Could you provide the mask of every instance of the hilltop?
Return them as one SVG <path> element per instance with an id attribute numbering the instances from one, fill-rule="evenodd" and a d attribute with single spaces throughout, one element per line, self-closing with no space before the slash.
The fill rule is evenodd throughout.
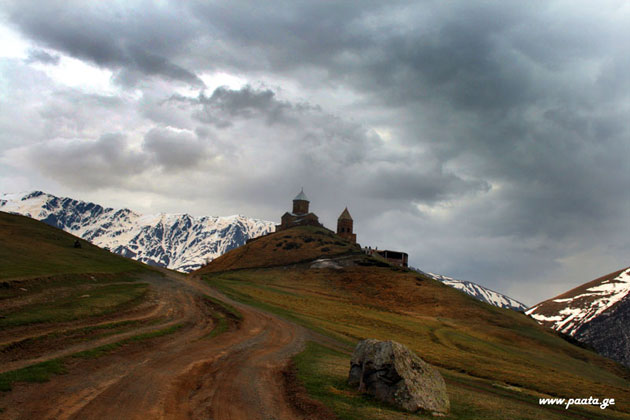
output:
<path id="1" fill-rule="evenodd" d="M 546 395 L 568 397 L 585 393 L 618 397 L 618 405 L 602 414 L 600 409 L 571 409 L 574 418 L 629 418 L 621 412 L 630 413 L 628 382 L 629 373 L 625 368 L 589 350 L 575 346 L 521 313 L 489 305 L 417 272 L 393 266 L 360 252 L 337 236 L 312 227 L 296 227 L 252 241 L 226 254 L 194 273 L 235 300 L 267 310 L 336 339 L 350 347 L 362 338 L 392 339 L 409 346 L 427 361 L 439 367 L 446 379 L 453 409 L 451 418 L 522 419 L 565 418 L 565 408 L 557 409 L 538 406 L 538 397 Z M 369 403 L 344 385 L 348 354 L 309 344 L 306 352 L 297 357 L 298 374 L 313 396 L 331 406 L 341 418 L 402 418 L 395 413 Z"/>
<path id="2" fill-rule="evenodd" d="M 300 226 L 266 235 L 249 241 L 246 245 L 235 249 L 217 258 L 205 266 L 194 272 L 195 275 L 201 275 L 212 272 L 260 267 L 284 266 L 301 262 L 314 260 L 319 258 L 362 253 L 358 245 L 349 242 L 341 238 L 326 228 L 311 226 Z"/>

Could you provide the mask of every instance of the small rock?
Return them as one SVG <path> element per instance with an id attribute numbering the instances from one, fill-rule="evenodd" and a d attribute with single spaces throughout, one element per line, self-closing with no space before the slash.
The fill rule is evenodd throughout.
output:
<path id="1" fill-rule="evenodd" d="M 444 415 L 449 412 L 450 405 L 444 380 L 436 368 L 425 362 L 405 346 L 393 341 L 381 341 L 373 339 L 368 339 L 359 342 L 353 353 L 349 375 L 348 384 L 383 401 L 408 411 L 413 412 L 422 410 L 437 415 Z"/>
<path id="2" fill-rule="evenodd" d="M 340 269 L 343 267 L 337 263 L 336 262 L 329 259 L 318 259 L 311 264 L 310 268 L 325 268 Z"/>

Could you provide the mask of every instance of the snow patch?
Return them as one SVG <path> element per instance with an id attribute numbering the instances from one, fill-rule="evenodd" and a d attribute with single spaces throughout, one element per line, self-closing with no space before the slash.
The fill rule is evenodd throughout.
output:
<path id="1" fill-rule="evenodd" d="M 566 334 L 573 335 L 583 325 L 591 321 L 613 306 L 627 296 L 630 292 L 630 268 L 625 270 L 615 278 L 602 281 L 600 284 L 589 288 L 581 294 L 568 298 L 553 299 L 552 302 L 557 303 L 567 303 L 565 307 L 557 311 L 557 315 L 545 316 L 536 312 L 545 308 L 545 304 L 538 305 L 525 312 L 532 317 L 542 323 L 547 323 L 552 322 L 551 328 Z"/>
<path id="2" fill-rule="evenodd" d="M 456 279 L 442 275 L 428 272 L 424 272 L 418 269 L 413 269 L 443 283 L 451 287 L 455 288 L 480 300 L 498 307 L 520 311 L 525 311 L 527 306 L 516 300 L 497 292 L 486 288 L 478 284 L 469 281 L 465 281 Z"/>

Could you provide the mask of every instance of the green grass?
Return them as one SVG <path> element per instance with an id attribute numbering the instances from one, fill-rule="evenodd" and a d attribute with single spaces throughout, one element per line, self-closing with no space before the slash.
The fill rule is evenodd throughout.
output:
<path id="1" fill-rule="evenodd" d="M 132 283 L 136 281 L 141 277 L 141 273 L 135 272 L 125 272 L 123 273 L 78 273 L 58 274 L 50 276 L 14 281 L 7 280 L 0 283 L 0 300 L 32 296 L 44 292 L 48 292 L 54 289 L 62 291 L 65 289 L 77 289 L 81 287 L 89 287 L 117 283 Z"/>
<path id="2" fill-rule="evenodd" d="M 350 355 L 328 348 L 313 342 L 307 342 L 306 349 L 293 358 L 293 362 L 297 370 L 297 377 L 304 386 L 311 397 L 321 402 L 328 407 L 332 408 L 340 420 L 366 420 L 372 418 L 376 419 L 384 417 L 367 417 L 369 411 L 373 410 L 380 416 L 384 414 L 394 414 L 400 416 L 400 418 L 407 417 L 406 413 L 382 403 L 368 396 L 360 395 L 346 384 Z M 342 365 L 347 367 L 345 377 L 340 369 Z"/>
<path id="3" fill-rule="evenodd" d="M 113 351 L 118 349 L 122 347 L 124 343 L 121 340 L 120 342 L 112 343 L 104 345 L 91 349 L 75 353 L 70 356 L 74 358 L 89 359 L 93 359 L 101 357 L 112 352 Z"/>
<path id="4" fill-rule="evenodd" d="M 563 407 L 539 407 L 537 397 L 488 381 L 468 377 L 464 375 L 441 370 L 446 380 L 451 406 L 450 413 L 444 418 L 463 420 L 502 420 L 506 419 L 523 420 L 559 420 L 569 418 L 588 420 L 602 420 L 628 417 L 622 414 L 593 408 L 572 407 L 568 413 Z M 431 416 L 405 412 L 390 405 L 379 402 L 370 396 L 361 394 L 346 383 L 348 375 L 350 355 L 309 341 L 304 350 L 292 359 L 297 371 L 297 377 L 311 397 L 331 408 L 340 420 L 390 420 L 435 418 Z"/>
<path id="5" fill-rule="evenodd" d="M 137 342 L 149 339 L 160 337 L 171 334 L 175 332 L 184 327 L 185 324 L 177 324 L 172 326 L 162 329 L 154 331 L 133 336 L 123 341 L 123 343 Z"/>
<path id="6" fill-rule="evenodd" d="M 53 375 L 67 373 L 66 363 L 70 358 L 83 359 L 95 359 L 106 355 L 121 348 L 125 345 L 164 336 L 175 332 L 182 328 L 185 324 L 177 324 L 169 327 L 133 336 L 117 342 L 108 344 L 91 349 L 75 353 L 66 357 L 51 360 L 8 372 L 0 373 L 0 391 L 6 392 L 11 391 L 13 383 L 20 382 L 47 382 Z"/>
<path id="7" fill-rule="evenodd" d="M 238 285 L 242 286 L 244 283 L 231 277 L 226 273 L 218 281 L 215 279 L 210 280 L 211 276 L 202 276 L 208 283 L 232 299 L 243 303 L 269 312 L 291 321 L 295 322 L 321 334 L 329 336 L 348 345 L 352 345 L 354 343 L 347 337 L 322 328 L 314 322 L 311 322 L 303 316 L 297 315 L 293 311 L 256 299 L 250 295 L 238 291 Z M 252 287 L 262 290 L 274 291 L 274 288 L 247 283 Z M 275 293 L 282 294 L 289 294 L 279 290 Z"/>
<path id="8" fill-rule="evenodd" d="M 216 322 L 217 322 L 215 326 L 210 333 L 201 338 L 213 338 L 227 331 L 229 327 L 229 324 L 226 318 L 220 315 L 217 315 Z"/>
<path id="9" fill-rule="evenodd" d="M 66 369 L 62 360 L 60 359 L 54 359 L 49 361 L 43 362 L 20 369 L 3 373 L 0 374 L 0 391 L 9 391 L 12 389 L 11 385 L 15 382 L 45 382 L 49 380 L 52 375 L 65 373 Z"/>
<path id="10" fill-rule="evenodd" d="M 207 282 L 235 300 L 258 307 L 353 345 L 362 338 L 392 339 L 408 346 L 428 362 L 450 375 L 460 375 L 465 379 L 453 380 L 452 390 L 460 403 L 453 408 L 456 418 L 485 418 L 478 413 L 507 413 L 504 418 L 540 418 L 541 413 L 554 412 L 537 406 L 537 396 L 542 394 L 566 398 L 577 397 L 585 393 L 601 398 L 616 398 L 617 406 L 605 410 L 604 415 L 611 418 L 628 418 L 629 405 L 628 370 L 590 351 L 572 345 L 520 313 L 490 306 L 439 283 L 406 271 L 395 271 L 386 267 L 354 267 L 337 270 L 310 269 L 301 267 L 273 268 L 231 271 L 204 276 Z M 494 383 L 518 387 L 522 391 L 504 393 L 502 388 L 492 387 Z M 481 381 L 484 391 L 475 391 L 467 380 Z M 348 359 L 340 362 L 346 375 Z M 343 394 L 346 390 L 339 385 L 334 392 Z M 602 414 L 595 410 L 592 419 Z"/>
<path id="11" fill-rule="evenodd" d="M 46 345 L 55 345 L 51 343 L 62 341 L 66 345 L 70 342 L 93 340 L 102 338 L 117 334 L 123 333 L 137 328 L 146 323 L 152 325 L 162 320 L 158 318 L 147 322 L 139 320 L 132 320 L 115 322 L 86 327 L 57 331 L 50 333 L 0 345 L 0 352 L 6 353 L 11 352 L 18 352 L 33 346 L 38 346 L 44 350 Z"/>
<path id="12" fill-rule="evenodd" d="M 117 342 L 108 344 L 74 354 L 70 356 L 74 358 L 90 359 L 99 358 L 120 348 L 126 344 L 138 342 L 171 334 L 182 328 L 185 324 L 177 324 L 166 328 L 145 333 L 136 335 Z"/>
<path id="13" fill-rule="evenodd" d="M 213 328 L 211 332 L 201 338 L 204 339 L 213 338 L 227 331 L 229 328 L 230 323 L 228 317 L 237 322 L 241 322 L 243 319 L 243 315 L 235 308 L 231 305 L 220 300 L 204 294 L 204 298 L 210 303 L 212 307 L 217 309 L 212 311 L 212 316 L 216 323 L 215 327 Z"/>
<path id="14" fill-rule="evenodd" d="M 235 319 L 239 321 L 243 319 L 243 316 L 236 308 L 229 304 L 213 297 L 204 294 L 204 298 L 206 299 L 214 305 L 220 307 L 222 312 L 224 312 Z"/>
<path id="15" fill-rule="evenodd" d="M 23 306 L 14 311 L 1 314 L 5 317 L 0 320 L 0 328 L 47 322 L 65 322 L 90 317 L 103 315 L 129 307 L 133 306 L 141 301 L 148 291 L 148 283 L 132 283 L 130 284 L 113 284 L 96 287 L 78 292 L 51 302 L 39 303 Z"/>
<path id="16" fill-rule="evenodd" d="M 82 248 L 74 248 L 74 243 L 77 238 L 61 230 L 27 217 L 0 212 L 0 279 L 5 279 L 73 273 L 114 273 L 147 271 L 151 270 L 148 266 L 114 254 L 92 245 L 86 241 L 80 240 Z"/>

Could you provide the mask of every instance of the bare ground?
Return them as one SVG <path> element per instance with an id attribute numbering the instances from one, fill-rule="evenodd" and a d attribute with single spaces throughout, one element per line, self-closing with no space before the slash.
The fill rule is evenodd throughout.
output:
<path id="1" fill-rule="evenodd" d="M 167 273 L 165 279 L 158 276 L 142 280 L 151 283 L 157 296 L 153 306 L 139 313 L 122 314 L 108 322 L 156 316 L 163 321 L 158 324 L 84 343 L 70 342 L 68 346 L 55 349 L 44 356 L 25 353 L 22 358 L 0 365 L 3 372 L 120 340 L 130 335 L 174 324 L 187 325 L 176 333 L 142 343 L 129 344 L 107 356 L 89 360 L 70 359 L 68 373 L 55 376 L 48 382 L 39 384 L 17 383 L 10 392 L 0 393 L 0 419 L 194 419 L 220 420 L 259 419 L 266 420 L 331 418 L 331 414 L 324 409 L 319 414 L 316 403 L 304 411 L 305 396 L 295 395 L 301 391 L 294 380 L 287 382 L 286 374 L 291 356 L 302 350 L 306 340 L 322 340 L 317 335 L 304 328 L 257 309 L 231 301 L 197 279 Z M 211 317 L 211 310 L 202 297 L 203 293 L 217 297 L 236 307 L 244 316 L 238 327 L 233 323 L 228 331 L 213 338 L 205 337 L 215 327 Z M 20 337 L 28 336 L 28 331 L 20 331 Z"/>

